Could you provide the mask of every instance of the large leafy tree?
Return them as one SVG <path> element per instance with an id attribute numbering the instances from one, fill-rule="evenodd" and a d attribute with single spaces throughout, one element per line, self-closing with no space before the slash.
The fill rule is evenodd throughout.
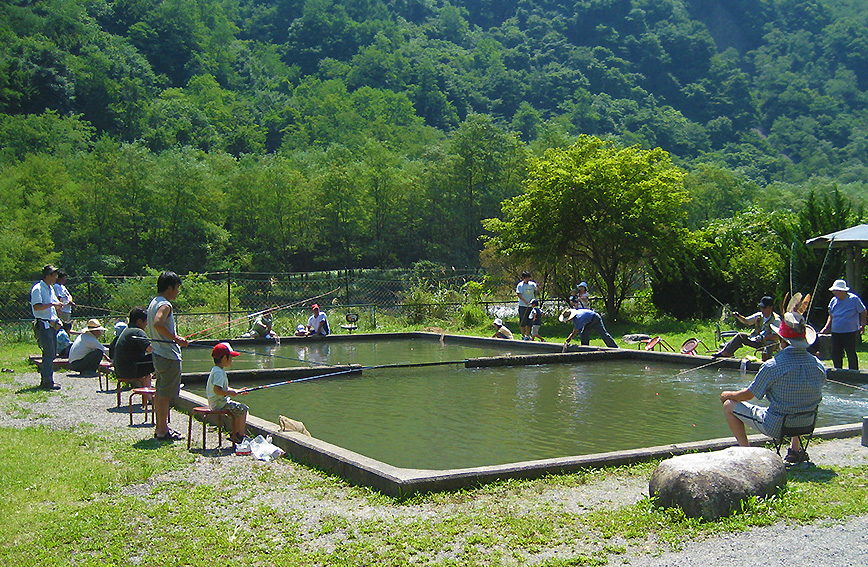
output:
<path id="1" fill-rule="evenodd" d="M 488 219 L 484 225 L 495 234 L 490 244 L 503 253 L 530 260 L 540 272 L 557 273 L 559 265 L 582 265 L 603 294 L 608 313 L 615 318 L 623 302 L 642 273 L 647 257 L 665 251 L 668 242 L 678 238 L 686 193 L 683 188 L 684 171 L 672 164 L 668 153 L 660 149 L 644 150 L 636 146 L 623 148 L 595 137 L 582 136 L 567 149 L 549 149 L 543 158 L 530 163 L 525 193 L 503 203 L 504 220 Z"/>

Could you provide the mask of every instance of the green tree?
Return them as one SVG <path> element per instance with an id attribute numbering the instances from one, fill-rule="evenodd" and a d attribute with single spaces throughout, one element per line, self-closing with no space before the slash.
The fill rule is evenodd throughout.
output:
<path id="1" fill-rule="evenodd" d="M 504 201 L 504 220 L 488 219 L 484 226 L 494 233 L 493 244 L 503 253 L 521 256 L 540 268 L 536 271 L 551 271 L 559 263 L 573 262 L 586 264 L 593 273 L 592 280 L 602 292 L 608 313 L 616 318 L 624 300 L 633 288 L 649 257 L 666 251 L 668 244 L 679 238 L 679 226 L 686 197 L 683 187 L 683 171 L 672 164 L 669 154 L 660 149 L 646 150 L 635 147 L 622 148 L 594 137 L 582 136 L 569 148 L 548 150 L 544 158 L 531 160 L 524 194 Z"/>

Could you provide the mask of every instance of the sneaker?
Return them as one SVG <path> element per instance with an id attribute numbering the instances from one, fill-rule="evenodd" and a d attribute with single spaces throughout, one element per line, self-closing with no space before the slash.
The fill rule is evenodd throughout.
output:
<path id="1" fill-rule="evenodd" d="M 794 451 L 792 448 L 788 448 L 787 454 L 784 460 L 786 464 L 794 465 L 799 463 L 808 461 L 809 459 L 807 452 L 803 450 L 798 450 Z"/>

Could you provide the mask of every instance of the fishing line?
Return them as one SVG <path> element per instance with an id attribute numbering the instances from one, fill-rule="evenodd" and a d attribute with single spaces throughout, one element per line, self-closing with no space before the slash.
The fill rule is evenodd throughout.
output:
<path id="1" fill-rule="evenodd" d="M 826 381 L 836 384 L 850 387 L 856 389 L 864 391 L 868 391 L 868 388 L 866 388 L 847 383 L 834 380 L 827 378 L 826 377 Z"/>
<path id="2" fill-rule="evenodd" d="M 89 309 L 93 309 L 108 312 L 106 313 L 120 315 L 125 317 L 128 316 L 128 313 L 113 310 L 102 307 L 93 306 L 77 303 L 73 303 L 72 306 L 77 307 Z"/>
<path id="3" fill-rule="evenodd" d="M 690 372 L 708 367 L 723 361 L 725 359 L 716 359 L 709 363 L 696 367 L 688 369 L 683 370 L 674 375 L 677 377 Z"/>

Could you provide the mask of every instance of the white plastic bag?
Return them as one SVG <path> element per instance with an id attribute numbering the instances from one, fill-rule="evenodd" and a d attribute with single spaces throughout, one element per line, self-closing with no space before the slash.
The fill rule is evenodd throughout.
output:
<path id="1" fill-rule="evenodd" d="M 250 442 L 250 448 L 253 456 L 259 460 L 268 461 L 283 455 L 284 451 L 275 445 L 271 443 L 271 437 L 265 438 L 259 435 Z"/>

